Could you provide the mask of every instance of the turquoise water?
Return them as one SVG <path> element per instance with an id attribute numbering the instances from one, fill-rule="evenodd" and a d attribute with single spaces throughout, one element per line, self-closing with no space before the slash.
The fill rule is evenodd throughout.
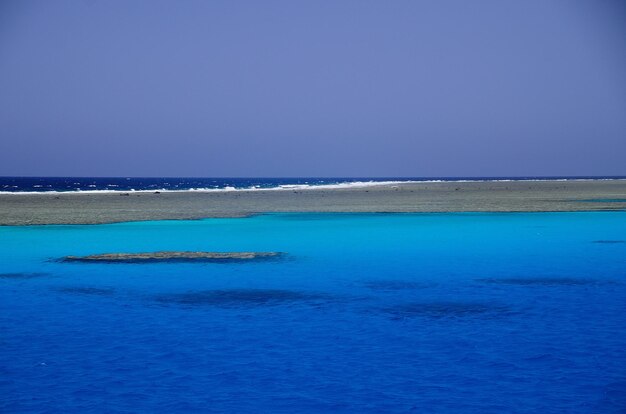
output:
<path id="1" fill-rule="evenodd" d="M 599 203 L 597 202 L 604 203 L 619 203 L 626 202 L 626 198 L 597 198 L 595 199 L 578 200 L 576 201 L 583 202 L 588 202 Z"/>
<path id="2" fill-rule="evenodd" d="M 35 412 L 212 412 L 261 413 L 325 412 L 392 413 L 602 413 L 625 412 L 626 397 L 626 212 L 595 213 L 461 214 L 274 214 L 241 219 L 217 219 L 82 226 L 1 227 L 0 237 L 0 412 Z M 64 263 L 54 260 L 66 255 L 162 250 L 245 251 L 282 251 L 288 256 L 276 261 L 220 264 L 210 263 L 110 264 Z"/>

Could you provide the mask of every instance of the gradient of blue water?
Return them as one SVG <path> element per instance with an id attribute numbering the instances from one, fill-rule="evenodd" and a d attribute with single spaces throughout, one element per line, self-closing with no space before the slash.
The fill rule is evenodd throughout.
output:
<path id="1" fill-rule="evenodd" d="M 242 219 L 217 219 L 82 226 L 0 227 L 0 329 L 0 412 L 182 412 L 291 413 L 295 412 L 560 413 L 599 413 L 624 412 L 626 398 L 626 212 L 595 213 L 461 214 L 271 214 Z M 51 261 L 63 255 L 157 250 L 286 251 L 290 256 L 282 261 L 232 264 L 75 264 Z M 208 291 L 235 292 L 230 302 L 176 302 L 177 294 Z M 272 298 L 272 288 L 316 296 Z M 245 292 L 256 292 L 268 301 L 246 300 Z"/>

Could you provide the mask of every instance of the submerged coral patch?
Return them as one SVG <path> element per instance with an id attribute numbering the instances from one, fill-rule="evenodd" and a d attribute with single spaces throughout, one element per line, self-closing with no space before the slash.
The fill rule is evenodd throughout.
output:
<path id="1" fill-rule="evenodd" d="M 418 316 L 437 318 L 456 318 L 469 317 L 490 314 L 498 314 L 507 311 L 507 307 L 482 303 L 460 302 L 422 302 L 420 303 L 411 303 L 399 305 L 385 309 L 386 312 L 398 318 L 420 317 Z"/>
<path id="2" fill-rule="evenodd" d="M 163 303 L 169 303 L 187 305 L 203 305 L 227 307 L 254 306 L 275 305 L 287 303 L 319 301 L 325 299 L 325 295 L 286 290 L 274 289 L 231 289 L 227 290 L 213 290 L 165 295 L 157 296 L 156 301 Z"/>
<path id="3" fill-rule="evenodd" d="M 48 273 L 38 272 L 32 272 L 30 273 L 26 272 L 24 273 L 0 273 L 0 279 L 28 279 L 48 276 L 50 275 Z"/>
<path id="4" fill-rule="evenodd" d="M 108 296 L 114 294 L 115 290 L 112 288 L 83 287 L 73 287 L 62 287 L 55 289 L 58 291 L 63 293 L 85 295 Z"/>
<path id="5" fill-rule="evenodd" d="M 531 286 L 535 285 L 540 286 L 565 286 L 588 285 L 593 285 L 607 283 L 597 280 L 584 278 L 562 277 L 530 277 L 526 278 L 522 277 L 513 277 L 511 278 L 492 278 L 478 279 L 479 282 L 497 284 L 514 285 Z"/>

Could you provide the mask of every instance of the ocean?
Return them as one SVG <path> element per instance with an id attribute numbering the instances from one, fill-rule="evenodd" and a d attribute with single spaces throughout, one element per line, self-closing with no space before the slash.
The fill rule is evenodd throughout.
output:
<path id="1" fill-rule="evenodd" d="M 245 218 L 139 222 L 99 225 L 0 226 L 0 411 L 8 413 L 176 413 L 624 413 L 626 401 L 626 212 L 584 212 L 580 213 L 268 214 Z M 169 251 L 273 251 L 286 253 L 280 259 L 239 263 L 66 263 L 59 257 L 114 252 Z M 144 188 L 134 182 L 122 189 Z"/>
<path id="2" fill-rule="evenodd" d="M 568 180 L 591 179 L 601 180 L 626 179 L 626 177 L 618 176 L 588 177 L 584 176 L 576 177 L 532 177 L 370 177 L 328 177 L 324 178 L 314 177 L 292 178 L 185 178 L 177 177 L 173 178 L 105 177 L 0 177 L 0 193 L 57 192 L 119 192 L 142 191 L 146 192 L 163 191 L 228 191 L 270 189 L 284 190 L 315 188 L 323 187 L 332 188 L 361 187 L 371 185 L 390 184 L 407 182 L 470 181 L 523 181 Z"/>

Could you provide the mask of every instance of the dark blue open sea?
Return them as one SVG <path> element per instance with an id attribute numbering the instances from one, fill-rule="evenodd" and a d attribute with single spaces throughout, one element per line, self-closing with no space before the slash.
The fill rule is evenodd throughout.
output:
<path id="1" fill-rule="evenodd" d="M 267 214 L 248 218 L 169 221 L 97 225 L 0 227 L 0 413 L 603 413 L 624 413 L 626 409 L 626 212 L 591 213 L 423 214 Z M 61 256 L 114 252 L 146 252 L 165 250 L 224 251 L 280 251 L 288 254 L 277 260 L 241 263 L 92 264 L 59 262 Z"/>

